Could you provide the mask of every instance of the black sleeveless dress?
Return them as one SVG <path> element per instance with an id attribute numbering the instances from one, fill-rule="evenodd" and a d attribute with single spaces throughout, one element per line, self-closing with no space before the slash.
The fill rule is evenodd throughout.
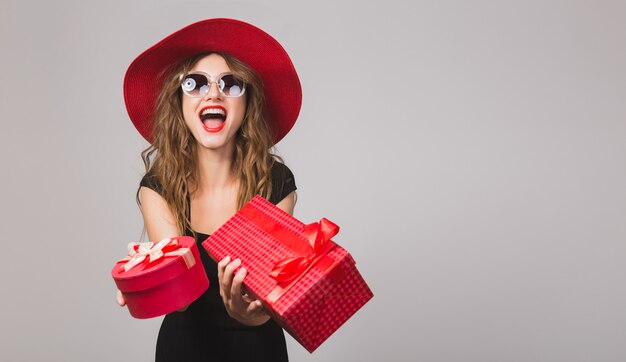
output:
<path id="1" fill-rule="evenodd" d="M 271 319 L 263 325 L 255 327 L 246 326 L 231 318 L 227 313 L 219 293 L 217 270 L 217 263 L 210 258 L 201 244 L 209 235 L 197 233 L 196 241 L 204 267 L 210 282 L 209 289 L 183 312 L 174 312 L 165 316 L 159 332 L 156 349 L 156 362 L 174 361 L 178 362 L 195 361 L 234 361 L 238 362 L 253 361 L 257 362 L 266 361 L 277 362 L 288 361 L 286 345 L 283 330 Z M 272 194 L 269 201 L 276 204 L 296 189 L 295 181 L 292 172 L 283 164 L 276 161 L 272 169 Z M 160 183 L 148 173 L 141 181 L 141 186 L 146 186 L 160 193 Z M 187 230 L 186 235 L 193 235 Z"/>

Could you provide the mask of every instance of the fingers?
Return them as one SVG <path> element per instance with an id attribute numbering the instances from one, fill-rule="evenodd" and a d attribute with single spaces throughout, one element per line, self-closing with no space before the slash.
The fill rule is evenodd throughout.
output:
<path id="1" fill-rule="evenodd" d="M 236 311 L 240 314 L 247 309 L 244 302 L 241 290 L 243 280 L 246 274 L 246 269 L 242 266 L 235 275 L 233 279 L 230 291 L 231 301 L 231 308 Z"/>
<path id="2" fill-rule="evenodd" d="M 250 325 L 259 325 L 267 321 L 269 317 L 263 309 L 262 303 L 258 300 L 254 300 L 249 296 L 242 292 L 244 278 L 247 274 L 247 269 L 241 266 L 242 262 L 239 258 L 232 261 L 230 257 L 226 257 L 218 263 L 218 275 L 220 290 L 224 305 L 229 315 L 233 318 L 243 323 Z"/>
<path id="3" fill-rule="evenodd" d="M 222 281 L 225 268 L 228 264 L 230 261 L 230 256 L 227 256 L 220 261 L 219 260 L 218 267 L 218 280 L 220 284 L 220 295 L 223 297 L 222 293 L 221 282 Z"/>
<path id="4" fill-rule="evenodd" d="M 242 266 L 235 275 L 232 281 L 230 293 L 231 297 L 233 297 L 238 296 L 240 300 L 242 295 L 241 289 L 243 280 L 245 277 L 246 273 L 246 269 Z"/>
<path id="5" fill-rule="evenodd" d="M 126 304 L 125 299 L 122 294 L 120 290 L 118 290 L 117 293 L 116 297 L 117 303 L 121 306 L 125 306 Z"/>
<path id="6" fill-rule="evenodd" d="M 250 302 L 247 308 L 247 313 L 251 315 L 259 314 L 263 311 L 263 307 L 261 301 L 257 300 Z"/>
<path id="7" fill-rule="evenodd" d="M 223 268 L 223 272 L 220 281 L 220 287 L 223 299 L 226 300 L 230 300 L 232 297 L 231 293 L 233 281 L 233 276 L 234 272 L 241 264 L 241 259 L 236 259 L 229 263 Z"/>
<path id="8" fill-rule="evenodd" d="M 252 302 L 252 300 L 248 294 L 243 294 L 242 296 L 242 300 L 246 303 L 248 304 Z"/>

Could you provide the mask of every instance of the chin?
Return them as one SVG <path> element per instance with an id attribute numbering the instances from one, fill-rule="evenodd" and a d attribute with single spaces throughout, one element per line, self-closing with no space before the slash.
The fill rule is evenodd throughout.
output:
<path id="1" fill-rule="evenodd" d="M 230 140 L 225 139 L 222 135 L 209 135 L 207 138 L 207 135 L 203 135 L 199 138 L 197 138 L 198 144 L 202 147 L 206 149 L 216 150 L 227 147 L 229 143 L 234 143 L 234 138 Z"/>

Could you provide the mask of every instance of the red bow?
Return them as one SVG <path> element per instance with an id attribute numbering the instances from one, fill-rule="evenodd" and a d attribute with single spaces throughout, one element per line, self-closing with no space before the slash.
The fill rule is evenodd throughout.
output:
<path id="1" fill-rule="evenodd" d="M 329 240 L 339 232 L 339 226 L 325 218 L 322 218 L 319 223 L 313 223 L 304 226 L 304 236 L 311 247 L 311 251 L 309 255 L 299 256 L 284 259 L 277 262 L 269 275 L 279 283 L 288 282 L 300 275 L 304 274 L 316 261 L 327 253 L 335 244 Z"/>
<path id="2" fill-rule="evenodd" d="M 128 248 L 128 256 L 121 260 L 125 262 L 119 267 L 119 272 L 126 272 L 138 265 L 147 260 L 149 265 L 150 264 L 167 256 L 182 256 L 185 263 L 188 269 L 192 267 L 195 263 L 195 259 L 189 248 L 181 248 L 181 247 L 177 238 L 167 238 L 157 243 L 149 242 L 133 243 L 129 243 Z"/>

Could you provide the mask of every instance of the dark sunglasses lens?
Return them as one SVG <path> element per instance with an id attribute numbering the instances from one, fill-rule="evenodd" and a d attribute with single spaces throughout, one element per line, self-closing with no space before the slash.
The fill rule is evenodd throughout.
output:
<path id="1" fill-rule="evenodd" d="M 208 80 L 205 75 L 199 74 L 189 74 L 184 77 L 181 86 L 184 92 L 190 96 L 195 97 L 200 97 L 204 95 L 208 90 Z"/>
<path id="2" fill-rule="evenodd" d="M 237 97 L 243 94 L 245 88 L 245 84 L 242 80 L 231 74 L 227 74 L 222 77 L 219 81 L 219 86 L 222 91 L 226 96 L 233 97 Z"/>

